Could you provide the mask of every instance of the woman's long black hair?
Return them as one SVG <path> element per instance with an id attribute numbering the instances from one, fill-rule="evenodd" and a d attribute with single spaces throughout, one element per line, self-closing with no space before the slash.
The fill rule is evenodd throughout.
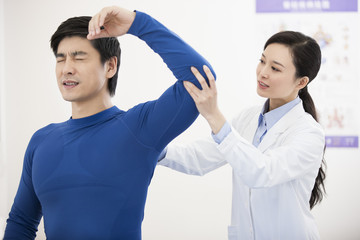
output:
<path id="1" fill-rule="evenodd" d="M 269 38 L 265 44 L 264 49 L 270 44 L 275 43 L 283 44 L 289 48 L 292 55 L 293 62 L 296 69 L 295 77 L 297 78 L 307 76 L 309 79 L 309 83 L 317 76 L 321 63 L 321 51 L 319 46 L 314 39 L 299 32 L 289 31 L 283 31 L 276 34 Z M 326 193 L 324 184 L 326 163 L 323 155 L 322 163 L 318 172 L 309 202 L 311 209 L 322 200 L 325 193 Z M 315 105 L 308 91 L 308 87 L 307 86 L 299 91 L 299 96 L 303 102 L 303 106 L 306 112 L 312 115 L 315 120 L 318 121 Z M 325 153 L 325 146 L 324 151 Z"/>

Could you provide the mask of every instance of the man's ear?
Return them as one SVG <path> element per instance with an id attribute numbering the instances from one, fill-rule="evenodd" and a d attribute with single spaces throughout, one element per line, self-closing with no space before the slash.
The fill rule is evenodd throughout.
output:
<path id="1" fill-rule="evenodd" d="M 118 60 L 116 56 L 111 57 L 109 60 L 106 61 L 106 76 L 109 80 L 111 78 L 116 74 L 117 70 L 117 62 Z"/>
<path id="2" fill-rule="evenodd" d="M 309 82 L 309 78 L 307 76 L 303 76 L 305 77 L 302 77 L 299 79 L 298 86 L 297 86 L 299 90 L 304 89 L 302 88 L 306 87 Z"/>

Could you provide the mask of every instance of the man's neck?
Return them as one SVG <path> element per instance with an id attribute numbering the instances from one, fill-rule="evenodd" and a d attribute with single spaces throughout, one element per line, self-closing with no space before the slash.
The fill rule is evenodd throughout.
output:
<path id="1" fill-rule="evenodd" d="M 113 105 L 110 98 L 108 99 L 103 99 L 103 101 L 89 102 L 72 102 L 72 118 L 75 119 L 87 117 L 95 114 L 105 110 L 112 107 Z"/>

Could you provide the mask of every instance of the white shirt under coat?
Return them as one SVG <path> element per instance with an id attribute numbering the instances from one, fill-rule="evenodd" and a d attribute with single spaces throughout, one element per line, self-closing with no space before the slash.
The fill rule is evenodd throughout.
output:
<path id="1" fill-rule="evenodd" d="M 258 117 L 262 110 L 261 106 L 248 109 L 244 111 L 233 120 L 230 133 L 218 144 L 211 138 L 195 141 L 188 145 L 169 145 L 165 157 L 159 164 L 188 174 L 203 175 L 227 163 L 233 167 L 233 188 L 231 224 L 228 229 L 228 240 L 242 239 L 271 240 L 309 240 L 320 239 L 315 221 L 310 211 L 309 200 L 322 159 L 325 142 L 325 135 L 323 129 L 309 114 L 305 112 L 301 100 L 269 129 L 262 139 L 257 148 L 251 144 L 258 126 Z"/>

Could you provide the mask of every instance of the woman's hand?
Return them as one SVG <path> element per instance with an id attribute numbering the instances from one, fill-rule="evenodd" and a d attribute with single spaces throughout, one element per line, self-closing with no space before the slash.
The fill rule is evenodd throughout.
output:
<path id="1" fill-rule="evenodd" d="M 193 99 L 196 105 L 198 110 L 203 117 L 207 120 L 214 134 L 216 134 L 220 131 L 226 120 L 223 115 L 220 111 L 218 107 L 217 100 L 217 91 L 215 82 L 215 78 L 208 67 L 204 65 L 203 69 L 204 69 L 206 75 L 209 80 L 209 86 L 205 79 L 195 67 L 193 67 L 190 69 L 199 82 L 203 90 L 198 89 L 195 85 L 188 81 L 184 81 L 184 85 L 186 89 L 189 93 Z"/>
<path id="2" fill-rule="evenodd" d="M 131 26 L 135 18 L 136 13 L 116 6 L 108 7 L 103 8 L 100 12 L 93 16 L 89 23 L 89 33 L 87 37 L 90 40 L 105 37 L 117 37 L 126 34 Z"/>

